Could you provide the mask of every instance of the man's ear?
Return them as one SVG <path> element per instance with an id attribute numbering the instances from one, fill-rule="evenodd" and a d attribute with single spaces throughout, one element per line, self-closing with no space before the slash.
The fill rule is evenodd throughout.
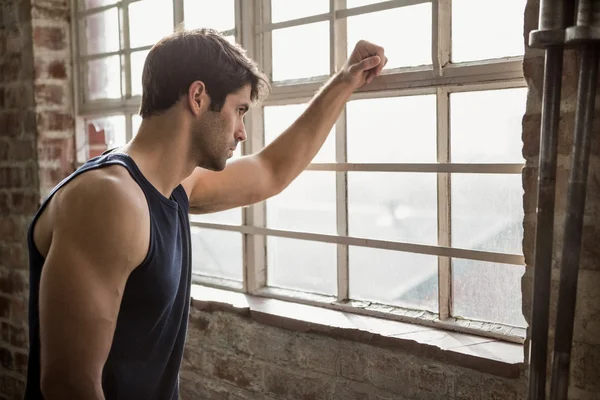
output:
<path id="1" fill-rule="evenodd" d="M 206 87 L 202 81 L 194 81 L 190 86 L 188 92 L 187 100 L 191 111 L 194 115 L 198 116 L 204 112 L 208 107 L 210 100 L 206 91 Z"/>

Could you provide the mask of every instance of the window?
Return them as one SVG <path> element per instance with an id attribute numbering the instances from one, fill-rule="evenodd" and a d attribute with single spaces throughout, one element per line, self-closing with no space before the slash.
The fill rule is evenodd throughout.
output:
<path id="1" fill-rule="evenodd" d="M 282 193 L 257 205 L 192 218 L 194 270 L 197 282 L 268 296 L 421 323 L 445 326 L 455 330 L 473 329 L 518 341 L 525 336 L 520 279 L 525 269 L 521 247 L 523 214 L 521 176 L 523 166 L 521 128 L 527 92 L 521 66 L 523 49 L 522 26 L 525 0 L 512 0 L 486 10 L 475 0 L 432 1 L 422 0 L 365 1 L 351 0 L 296 2 L 291 8 L 286 0 L 209 0 L 139 1 L 79 0 L 77 65 L 81 83 L 78 91 L 79 116 L 96 132 L 104 130 L 106 141 L 117 144 L 132 137 L 141 120 L 136 115 L 141 93 L 141 70 L 146 53 L 154 41 L 182 22 L 187 27 L 211 26 L 243 44 L 273 81 L 273 92 L 264 104 L 248 113 L 248 139 L 243 150 L 249 154 L 270 143 L 305 109 L 308 100 L 330 75 L 340 68 L 359 38 L 382 44 L 390 60 L 381 77 L 352 97 L 313 163 Z M 502 15 L 502 19 L 476 18 L 472 15 Z M 481 20 L 495 26 L 481 29 Z M 311 43 L 307 48 L 289 43 Z"/>

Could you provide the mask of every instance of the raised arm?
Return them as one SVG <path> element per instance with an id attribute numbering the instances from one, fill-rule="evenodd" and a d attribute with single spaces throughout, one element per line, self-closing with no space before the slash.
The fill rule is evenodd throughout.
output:
<path id="1" fill-rule="evenodd" d="M 77 178 L 62 190 L 51 202 L 47 211 L 52 228 L 52 238 L 42 273 L 40 287 L 40 309 L 41 381 L 42 392 L 46 400 L 70 399 L 93 400 L 104 399 L 102 387 L 102 371 L 110 349 L 125 283 L 131 271 L 143 261 L 149 243 L 149 218 L 147 205 L 142 192 L 127 175 L 126 171 L 118 167 L 108 167 L 106 171 L 91 171 Z"/>
<path id="2" fill-rule="evenodd" d="M 256 154 L 241 158 L 231 163 L 222 172 L 213 172 L 197 168 L 183 184 L 190 198 L 191 213 L 208 213 L 252 204 L 266 199 L 277 194 L 290 184 L 309 164 L 318 152 L 353 92 L 380 74 L 387 61 L 382 48 L 366 41 L 360 41 L 343 68 L 331 78 L 313 98 L 305 111 L 295 122 L 270 144 Z"/>

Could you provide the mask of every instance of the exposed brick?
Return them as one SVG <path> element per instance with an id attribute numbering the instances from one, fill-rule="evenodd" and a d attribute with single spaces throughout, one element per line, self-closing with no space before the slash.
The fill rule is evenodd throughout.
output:
<path id="1" fill-rule="evenodd" d="M 22 130 L 21 117 L 21 113 L 18 111 L 0 111 L 0 137 L 15 137 L 19 135 Z"/>
<path id="2" fill-rule="evenodd" d="M 70 19 L 69 10 L 65 2 L 54 2 L 42 1 L 36 0 L 31 9 L 32 15 L 32 20 L 57 21 L 65 21 Z"/>
<path id="3" fill-rule="evenodd" d="M 55 61 L 50 62 L 47 68 L 48 74 L 49 77 L 55 79 L 65 79 L 67 76 L 67 71 L 66 66 L 64 61 L 55 60 Z"/>
<path id="4" fill-rule="evenodd" d="M 282 369 L 275 367 L 265 367 L 265 392 L 277 398 L 300 400 L 323 400 L 328 399 L 329 387 L 334 384 L 335 378 L 325 378 L 316 376 L 304 375 L 297 375 L 287 372 Z"/>
<path id="5" fill-rule="evenodd" d="M 10 319 L 11 311 L 11 300 L 4 296 L 0 295 L 0 318 L 5 319 Z"/>
<path id="6" fill-rule="evenodd" d="M 27 371 L 28 361 L 28 354 L 18 351 L 17 350 L 14 354 L 14 367 L 15 371 L 23 375 L 25 375 Z"/>
<path id="7" fill-rule="evenodd" d="M 15 56 L 10 57 L 0 60 L 0 82 L 4 82 L 9 83 L 19 80 L 21 72 L 21 63 L 19 57 Z"/>
<path id="8" fill-rule="evenodd" d="M 0 268 L 0 292 L 8 294 L 22 294 L 28 287 L 28 282 L 26 276 L 21 271 L 10 269 Z"/>
<path id="9" fill-rule="evenodd" d="M 36 212 L 40 204 L 40 200 L 38 192 L 22 191 L 13 191 L 11 194 L 11 198 L 10 207 L 12 212 L 16 214 L 32 214 Z"/>
<path id="10" fill-rule="evenodd" d="M 571 359 L 572 366 L 571 368 L 572 384 L 578 387 L 586 390 L 600 392 L 600 380 L 597 379 L 600 375 L 600 345 L 591 345 L 584 343 L 574 341 L 572 350 Z"/>
<path id="11" fill-rule="evenodd" d="M 2 332 L 2 340 L 16 347 L 25 348 L 28 344 L 27 337 L 27 333 L 25 329 L 21 327 L 17 327 L 11 324 L 4 322 L 3 321 L 1 326 Z"/>
<path id="12" fill-rule="evenodd" d="M 46 111 L 44 112 L 39 112 L 37 115 L 37 127 L 40 134 L 42 135 L 47 132 L 52 131 L 65 131 L 72 130 L 74 126 L 74 121 L 72 115 L 66 113 L 55 111 Z"/>
<path id="13" fill-rule="evenodd" d="M 50 27 L 40 26 L 34 28 L 33 33 L 33 42 L 35 47 L 50 50 L 63 50 L 67 48 L 66 37 L 66 28 Z"/>
<path id="14" fill-rule="evenodd" d="M 0 242 L 0 263 L 7 267 L 11 269 L 23 269 L 26 265 L 26 259 L 24 251 L 20 243 L 14 243 Z"/>
<path id="15" fill-rule="evenodd" d="M 41 138 L 38 140 L 37 149 L 38 160 L 42 163 L 48 161 L 56 163 L 57 161 L 62 170 L 70 170 L 73 165 L 75 150 L 72 137 L 68 137 L 64 138 Z"/>
<path id="16" fill-rule="evenodd" d="M 259 365 L 243 358 L 223 354 L 210 351 L 205 351 L 203 354 L 202 363 L 198 366 L 202 372 L 210 378 L 226 382 L 243 389 L 255 392 L 261 389 L 260 383 L 261 369 Z"/>
<path id="17" fill-rule="evenodd" d="M 28 301 L 27 297 L 23 296 L 18 298 L 13 299 L 11 305 L 11 323 L 16 324 L 14 325 L 19 325 L 23 324 L 23 321 L 27 321 L 28 315 Z"/>
<path id="18" fill-rule="evenodd" d="M 49 186 L 53 187 L 62 181 L 69 173 L 69 171 L 64 170 L 60 168 L 55 168 L 49 167 L 47 168 L 40 168 L 39 174 L 40 184 L 44 186 Z"/>
<path id="19" fill-rule="evenodd" d="M 8 156 L 9 152 L 10 142 L 6 140 L 0 140 L 0 163 L 1 163 L 6 160 L 8 160 Z"/>
<path id="20" fill-rule="evenodd" d="M 64 105 L 66 100 L 65 93 L 65 89 L 63 85 L 53 84 L 37 84 L 35 87 L 35 99 L 38 106 L 59 106 Z"/>
<path id="21" fill-rule="evenodd" d="M 13 368 L 13 355 L 11 351 L 10 350 L 3 347 L 0 347 L 0 365 L 8 370 L 12 370 Z"/>
<path id="22" fill-rule="evenodd" d="M 12 376 L 6 375 L 0 375 L 0 388 L 2 388 L 2 392 L 7 398 L 12 400 L 17 399 L 21 399 L 25 389 L 25 384 L 24 379 L 18 379 Z"/>
<path id="23" fill-rule="evenodd" d="M 33 141 L 29 140 L 16 140 L 12 142 L 9 156 L 9 160 L 18 162 L 23 161 L 31 161 L 35 160 L 35 146 Z"/>

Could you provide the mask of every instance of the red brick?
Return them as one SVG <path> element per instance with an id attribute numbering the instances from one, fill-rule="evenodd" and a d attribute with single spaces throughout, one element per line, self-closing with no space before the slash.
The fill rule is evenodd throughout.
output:
<path id="1" fill-rule="evenodd" d="M 46 106 L 50 106 L 63 105 L 66 101 L 64 88 L 62 85 L 50 84 L 37 84 L 35 87 L 35 99 L 37 105 Z"/>
<path id="2" fill-rule="evenodd" d="M 18 351 L 14 353 L 14 367 L 15 371 L 21 374 L 25 375 L 27 371 L 28 363 L 28 355 L 25 353 Z"/>
<path id="3" fill-rule="evenodd" d="M 107 150 L 107 146 L 99 148 L 100 147 L 89 148 L 88 151 L 88 158 L 90 158 L 90 159 L 101 155 L 103 152 Z"/>
<path id="4" fill-rule="evenodd" d="M 28 287 L 27 279 L 23 271 L 20 271 L 11 269 L 1 268 L 0 271 L 0 292 L 8 294 L 21 294 L 25 292 Z"/>
<path id="5" fill-rule="evenodd" d="M 25 297 L 20 297 L 20 298 L 12 300 L 11 305 L 11 317 L 10 321 L 15 325 L 19 325 L 28 320 L 28 303 Z"/>
<path id="6" fill-rule="evenodd" d="M 2 394 L 6 396 L 6 398 L 11 399 L 21 399 L 23 395 L 25 388 L 24 378 L 22 379 L 18 379 L 12 376 L 4 375 L 0 375 L 0 388 L 2 388 Z"/>
<path id="7" fill-rule="evenodd" d="M 39 112 L 37 115 L 37 127 L 40 134 L 49 131 L 65 131 L 73 129 L 74 125 L 74 121 L 72 115 L 65 113 L 53 111 L 47 111 L 45 112 Z"/>
<path id="8" fill-rule="evenodd" d="M 4 87 L 0 87 L 0 108 L 3 109 L 5 108 L 5 91 Z"/>
<path id="9" fill-rule="evenodd" d="M 65 170 L 71 168 L 74 160 L 74 153 L 75 151 L 72 137 L 68 137 L 66 138 L 55 138 L 49 139 L 40 138 L 37 145 L 38 149 L 38 160 L 43 161 L 59 161 L 61 168 Z"/>
<path id="10" fill-rule="evenodd" d="M 266 393 L 278 398 L 305 400 L 324 400 L 329 398 L 329 386 L 327 383 L 327 378 L 311 377 L 304 374 L 294 374 L 277 368 L 265 367 L 265 389 Z"/>
<path id="11" fill-rule="evenodd" d="M 22 131 L 21 118 L 21 113 L 18 111 L 0 111 L 0 137 L 15 137 L 19 135 Z"/>
<path id="12" fill-rule="evenodd" d="M 0 162 L 2 162 L 6 160 L 8 160 L 9 148 L 9 142 L 7 141 L 0 140 Z"/>
<path id="13" fill-rule="evenodd" d="M 32 19 L 36 20 L 53 21 L 67 21 L 69 17 L 69 8 L 62 2 L 58 2 L 36 1 L 31 8 L 32 15 Z"/>
<path id="14" fill-rule="evenodd" d="M 39 172 L 39 176 L 40 184 L 44 186 L 48 186 L 53 187 L 65 178 L 70 172 L 64 170 L 60 168 L 53 168 L 47 167 L 49 168 L 40 168 Z"/>
<path id="15" fill-rule="evenodd" d="M 47 69 L 49 77 L 55 79 L 65 79 L 67 76 L 67 71 L 66 66 L 64 61 L 53 61 L 48 65 L 48 69 Z"/>
<path id="16" fill-rule="evenodd" d="M 87 125 L 88 137 L 88 144 L 91 145 L 105 145 L 106 143 L 105 132 L 103 129 L 96 129 L 96 126 L 91 123 Z"/>
<path id="17" fill-rule="evenodd" d="M 0 365 L 8 370 L 12 370 L 13 368 L 13 355 L 11 351 L 10 350 L 3 347 L 0 347 Z"/>
<path id="18" fill-rule="evenodd" d="M 30 168 L 10 167 L 0 167 L 0 189 L 5 188 L 19 188 L 30 187 L 33 183 L 33 173 Z"/>
<path id="19" fill-rule="evenodd" d="M 16 347 L 23 348 L 28 344 L 27 338 L 27 334 L 26 330 L 22 327 L 18 327 L 8 323 L 2 321 L 2 339 L 6 342 Z"/>
<path id="20" fill-rule="evenodd" d="M 0 295 L 0 318 L 6 319 L 10 319 L 11 311 L 11 300 L 5 297 Z"/>
<path id="21" fill-rule="evenodd" d="M 11 211 L 16 214 L 32 214 L 36 212 L 40 204 L 39 199 L 40 201 L 39 193 L 35 192 L 13 191 L 11 194 L 11 198 L 10 207 Z"/>
<path id="22" fill-rule="evenodd" d="M 0 62 L 0 82 L 12 83 L 20 78 L 21 70 L 21 62 L 20 57 L 16 56 L 9 57 Z"/>
<path id="23" fill-rule="evenodd" d="M 30 140 L 18 140 L 12 142 L 11 149 L 9 156 L 9 160 L 14 161 L 34 161 L 35 159 L 34 143 Z"/>
<path id="24" fill-rule="evenodd" d="M 35 47 L 51 50 L 62 50 L 67 49 L 65 28 L 51 27 L 36 27 L 33 31 L 33 42 Z"/>

